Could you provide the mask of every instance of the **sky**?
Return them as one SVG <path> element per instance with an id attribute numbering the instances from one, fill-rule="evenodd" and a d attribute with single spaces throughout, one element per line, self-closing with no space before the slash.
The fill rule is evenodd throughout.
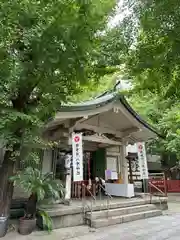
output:
<path id="1" fill-rule="evenodd" d="M 124 19 L 124 17 L 130 14 L 130 11 L 128 7 L 123 6 L 124 2 L 124 0 L 119 0 L 116 10 L 116 12 L 115 16 L 111 19 L 110 18 L 109 25 L 109 26 L 113 26 L 113 27 L 115 26 Z"/>
<path id="2" fill-rule="evenodd" d="M 119 0 L 116 10 L 115 16 L 114 17 L 110 19 L 109 24 L 108 22 L 109 27 L 114 27 L 120 23 L 122 20 L 123 22 L 124 17 L 125 17 L 132 13 L 131 12 L 129 8 L 124 6 L 123 7 L 124 1 L 125 0 Z M 126 80 L 123 79 L 123 77 L 124 76 L 119 76 L 119 79 L 116 80 L 119 81 L 120 79 L 120 84 L 116 87 L 122 90 L 127 90 L 131 88 L 132 86 L 128 79 Z M 120 78 L 122 77 L 122 79 Z"/>

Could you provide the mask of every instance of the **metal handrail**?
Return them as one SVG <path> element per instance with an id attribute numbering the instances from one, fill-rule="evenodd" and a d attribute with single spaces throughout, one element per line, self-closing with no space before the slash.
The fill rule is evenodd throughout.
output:
<path id="1" fill-rule="evenodd" d="M 164 192 L 159 188 L 150 182 L 149 183 L 150 187 L 154 187 L 156 190 L 162 194 L 162 196 L 166 196 L 166 193 Z M 162 209 L 162 205 L 161 198 L 159 197 L 162 197 L 158 195 L 159 199 L 160 207 L 160 209 Z M 150 203 L 152 203 L 152 197 L 153 195 L 150 189 Z"/>
<path id="2" fill-rule="evenodd" d="M 104 185 L 100 184 L 99 185 L 102 190 L 104 190 L 104 192 L 108 195 L 106 196 L 110 196 L 108 197 L 112 199 L 113 198 L 106 190 L 103 186 Z"/>
<path id="3" fill-rule="evenodd" d="M 84 220 L 86 220 L 86 206 L 90 211 L 90 226 L 91 228 L 92 218 L 92 214 L 93 204 L 93 200 L 97 200 L 96 199 L 95 197 L 85 184 L 82 184 L 82 188 L 83 187 L 87 190 L 91 197 L 91 206 L 90 206 L 86 203 L 85 198 L 81 198 L 83 199 L 83 208 Z"/>
<path id="4" fill-rule="evenodd" d="M 108 219 L 109 212 L 109 208 L 110 204 L 109 200 L 113 198 L 106 190 L 103 186 L 103 185 L 99 183 L 100 189 L 102 189 L 107 195 L 108 196 L 107 201 L 107 217 Z M 101 190 L 100 192 L 100 202 L 101 200 Z M 101 210 L 101 202 L 100 204 L 100 212 Z"/>
<path id="5" fill-rule="evenodd" d="M 85 184 L 82 184 L 83 188 L 84 186 L 88 192 L 93 199 L 96 200 L 95 196 L 94 196 L 90 190 L 89 190 Z"/>
<path id="6" fill-rule="evenodd" d="M 165 195 L 165 193 L 159 188 L 150 182 L 149 181 L 149 185 L 153 187 L 163 195 Z"/>

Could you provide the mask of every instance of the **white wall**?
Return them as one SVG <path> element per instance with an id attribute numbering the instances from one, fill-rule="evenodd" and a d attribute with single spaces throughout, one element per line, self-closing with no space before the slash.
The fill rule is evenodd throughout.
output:
<path id="1" fill-rule="evenodd" d="M 106 169 L 109 169 L 117 171 L 119 174 L 120 172 L 120 147 L 118 146 L 114 146 L 116 147 L 108 147 L 106 150 Z"/>

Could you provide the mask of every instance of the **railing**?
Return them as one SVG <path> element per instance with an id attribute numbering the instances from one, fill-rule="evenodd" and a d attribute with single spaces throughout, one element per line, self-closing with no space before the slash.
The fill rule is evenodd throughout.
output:
<path id="1" fill-rule="evenodd" d="M 100 212 L 101 210 L 102 193 L 102 189 L 103 190 L 107 197 L 106 205 L 107 209 L 107 219 L 109 217 L 109 213 L 110 199 L 112 199 L 112 197 L 105 189 L 102 184 L 99 183 L 99 187 L 100 199 Z"/>
<path id="2" fill-rule="evenodd" d="M 154 176 L 151 175 L 151 178 L 149 182 L 150 201 L 150 203 L 152 203 L 152 199 L 153 195 L 159 197 L 160 207 L 162 206 L 161 197 L 166 197 L 167 195 L 167 189 L 166 182 L 164 174 L 161 174 L 161 178 L 159 179 L 157 174 L 154 174 Z"/>
<path id="3" fill-rule="evenodd" d="M 167 196 L 167 186 L 165 176 L 162 172 L 160 175 L 160 173 L 158 174 L 151 174 L 150 177 L 149 184 L 150 188 L 150 192 L 151 194 L 155 193 L 155 191 L 162 194 L 162 195 Z"/>
<path id="4" fill-rule="evenodd" d="M 105 187 L 104 189 L 103 185 L 98 182 L 94 181 L 93 180 L 90 187 L 89 185 L 89 181 L 83 181 L 81 182 L 73 182 L 72 184 L 71 193 L 71 197 L 75 199 L 81 199 L 83 207 L 83 210 L 84 220 L 87 221 L 86 216 L 86 212 L 89 211 L 90 211 L 90 222 L 91 224 L 93 207 L 93 202 L 94 200 L 96 204 L 96 194 L 98 194 L 100 198 L 100 210 L 101 212 L 102 200 L 102 191 L 104 192 L 107 197 L 106 202 L 107 214 L 107 218 L 109 214 L 110 200 L 111 198 L 112 200 L 112 196 L 106 192 Z M 88 202 L 90 199 L 90 207 L 88 203 Z"/>
<path id="5" fill-rule="evenodd" d="M 150 203 L 152 203 L 152 198 L 154 194 L 152 192 L 152 188 L 156 189 L 161 195 L 156 195 L 158 194 L 154 195 L 159 197 L 160 209 L 162 209 L 162 206 L 161 197 L 165 197 L 166 195 L 166 193 L 162 191 L 161 190 L 161 189 L 156 186 L 150 182 L 149 181 L 150 191 Z"/>
<path id="6" fill-rule="evenodd" d="M 150 181 L 157 187 L 163 191 L 169 193 L 180 193 L 180 180 L 166 180 L 162 178 L 163 179 L 157 179 L 155 178 Z"/>
<path id="7" fill-rule="evenodd" d="M 94 181 L 92 181 L 91 186 L 91 188 L 87 190 L 88 187 L 87 186 L 89 186 L 89 181 L 88 180 L 86 181 L 73 182 L 72 184 L 71 191 L 71 198 L 81 199 L 87 196 L 91 196 L 91 195 L 95 196 L 96 194 L 96 182 Z M 84 184 L 86 187 L 87 188 L 84 188 Z"/>
<path id="8" fill-rule="evenodd" d="M 83 193 L 84 192 L 86 192 L 87 191 L 91 197 L 90 200 L 91 200 L 90 203 L 90 207 L 87 203 L 87 201 L 85 197 L 82 198 L 83 210 L 83 214 L 85 225 L 87 220 L 86 215 L 86 211 L 87 213 L 86 209 L 89 210 L 90 210 L 90 226 L 91 228 L 92 218 L 93 204 L 93 200 L 97 201 L 96 200 L 96 198 L 92 193 L 87 186 L 88 185 L 82 184 Z"/>
<path id="9" fill-rule="evenodd" d="M 164 192 L 159 188 L 155 185 L 153 183 L 149 182 L 150 188 L 150 189 L 153 188 L 155 189 L 164 196 L 166 196 L 166 193 Z M 151 189 L 150 192 L 151 193 L 152 193 Z"/>

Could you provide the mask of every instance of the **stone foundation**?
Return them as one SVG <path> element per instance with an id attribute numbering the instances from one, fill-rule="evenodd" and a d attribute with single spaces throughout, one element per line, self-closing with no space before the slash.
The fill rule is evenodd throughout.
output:
<path id="1" fill-rule="evenodd" d="M 85 214 L 82 206 L 78 205 L 70 206 L 66 206 L 63 204 L 55 204 L 57 205 L 48 206 L 48 209 L 44 207 L 42 209 L 46 211 L 52 219 L 53 225 L 53 229 L 72 227 L 83 225 L 85 224 Z M 150 198 L 146 199 L 126 200 L 119 199 L 119 200 L 115 198 L 111 200 L 109 207 L 109 209 L 113 209 L 126 208 L 134 206 L 138 206 L 148 204 L 150 204 Z M 167 198 L 161 199 L 161 205 L 158 198 L 154 198 L 151 203 L 156 205 L 157 209 L 162 210 L 166 210 L 168 209 Z M 107 203 L 98 201 L 93 204 L 93 212 L 95 211 L 106 210 L 107 208 Z M 43 228 L 42 224 L 42 220 L 40 216 L 37 219 L 37 224 L 41 229 Z M 87 207 L 85 212 L 90 212 L 90 209 Z"/>

